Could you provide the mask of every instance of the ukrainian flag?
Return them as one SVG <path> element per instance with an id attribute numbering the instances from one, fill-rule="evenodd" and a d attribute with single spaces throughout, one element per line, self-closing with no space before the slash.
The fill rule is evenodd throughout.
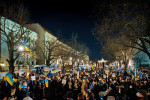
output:
<path id="1" fill-rule="evenodd" d="M 57 70 L 55 68 L 51 70 L 54 72 Z"/>
<path id="2" fill-rule="evenodd" d="M 30 49 L 28 47 L 26 43 L 27 42 L 24 42 L 25 50 L 25 51 L 30 53 L 32 56 L 32 57 L 37 58 L 39 57 L 37 55 L 32 53 Z"/>
<path id="3" fill-rule="evenodd" d="M 19 90 L 21 90 L 22 88 L 26 88 L 28 87 L 21 84 L 19 86 Z"/>
<path id="4" fill-rule="evenodd" d="M 68 69 L 66 69 L 66 74 L 70 74 L 70 70 Z"/>
<path id="5" fill-rule="evenodd" d="M 45 84 L 48 89 L 48 81 L 49 80 L 45 79 Z"/>
<path id="6" fill-rule="evenodd" d="M 26 43 L 27 42 L 24 42 L 25 50 L 26 52 L 30 52 L 32 54 L 31 50 L 29 49 Z"/>
<path id="7" fill-rule="evenodd" d="M 88 78 L 85 78 L 86 82 L 89 83 L 89 82 Z"/>
<path id="8" fill-rule="evenodd" d="M 6 75 L 5 77 L 4 75 L 4 80 L 6 80 L 12 87 L 13 83 L 13 80 L 11 75 L 9 71 Z"/>

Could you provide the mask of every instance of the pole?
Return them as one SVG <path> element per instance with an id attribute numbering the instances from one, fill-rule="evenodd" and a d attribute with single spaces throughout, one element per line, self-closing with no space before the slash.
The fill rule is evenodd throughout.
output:
<path id="1" fill-rule="evenodd" d="M 1 29 L 0 31 L 0 63 L 1 61 Z M 0 28 L 1 26 L 1 15 L 0 17 Z"/>

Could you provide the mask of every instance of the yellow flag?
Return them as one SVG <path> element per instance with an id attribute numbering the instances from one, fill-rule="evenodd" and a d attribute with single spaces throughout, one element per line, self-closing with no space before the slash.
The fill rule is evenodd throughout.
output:
<path id="1" fill-rule="evenodd" d="M 16 82 L 17 82 L 17 78 L 13 78 L 13 81 Z"/>
<path id="2" fill-rule="evenodd" d="M 91 67 L 93 70 L 94 72 L 94 68 L 92 64 L 91 63 Z"/>
<path id="3" fill-rule="evenodd" d="M 30 52 L 32 54 L 31 50 L 27 47 L 25 45 L 25 50 L 26 52 Z"/>

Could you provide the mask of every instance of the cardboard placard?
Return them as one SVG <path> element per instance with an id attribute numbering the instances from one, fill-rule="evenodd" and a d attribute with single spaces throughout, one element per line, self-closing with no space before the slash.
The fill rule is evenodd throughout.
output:
<path id="1" fill-rule="evenodd" d="M 113 78 L 117 76 L 116 75 L 114 72 L 112 75 Z"/>
<path id="2" fill-rule="evenodd" d="M 104 80 L 106 77 L 106 75 L 103 75 Z"/>

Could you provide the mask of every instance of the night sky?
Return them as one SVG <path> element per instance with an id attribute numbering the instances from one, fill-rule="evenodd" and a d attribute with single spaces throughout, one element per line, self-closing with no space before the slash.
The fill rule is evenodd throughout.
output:
<path id="1" fill-rule="evenodd" d="M 95 0 L 23 0 L 24 3 L 28 8 L 30 12 L 31 21 L 34 23 L 38 23 L 40 24 L 49 30 L 55 35 L 60 31 L 65 39 L 69 39 L 70 38 L 72 33 L 77 33 L 78 35 L 78 41 L 81 42 L 85 43 L 90 50 L 90 54 L 89 55 L 91 60 L 97 59 L 101 59 L 100 52 L 100 47 L 98 42 L 94 36 L 92 34 L 92 28 L 94 28 L 94 21 L 92 17 L 93 8 L 95 4 Z"/>

